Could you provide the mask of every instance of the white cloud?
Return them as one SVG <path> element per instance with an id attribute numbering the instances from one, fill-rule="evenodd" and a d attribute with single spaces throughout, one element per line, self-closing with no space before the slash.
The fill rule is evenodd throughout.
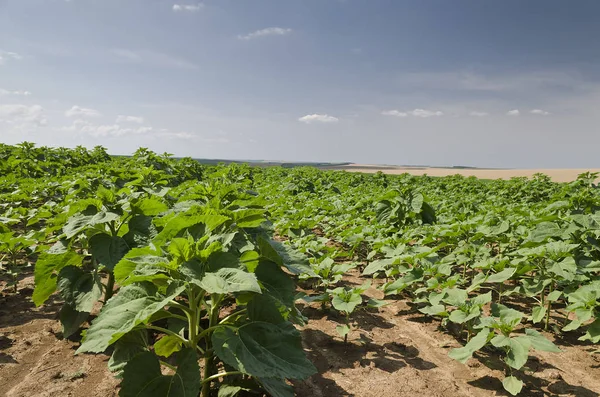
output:
<path id="1" fill-rule="evenodd" d="M 98 117 L 103 115 L 98 111 L 93 109 L 88 108 L 84 108 L 77 106 L 73 106 L 73 107 L 65 112 L 65 116 L 70 118 L 73 117 Z"/>
<path id="2" fill-rule="evenodd" d="M 246 35 L 239 35 L 237 39 L 244 40 L 249 40 L 261 37 L 280 35 L 278 36 L 286 35 L 292 32 L 292 29 L 289 28 L 271 27 L 255 31 Z"/>
<path id="3" fill-rule="evenodd" d="M 123 123 L 133 123 L 142 124 L 144 123 L 144 119 L 143 117 L 131 116 L 119 115 L 116 120 L 116 124 Z"/>
<path id="4" fill-rule="evenodd" d="M 179 69 L 197 69 L 198 66 L 184 59 L 158 52 L 146 50 L 113 49 L 112 48 L 111 53 L 123 62 L 134 63 L 139 63 L 157 67 Z"/>
<path id="5" fill-rule="evenodd" d="M 310 114 L 312 115 L 307 115 L 299 118 L 298 121 L 303 122 L 307 124 L 310 124 L 314 122 L 329 123 L 336 123 L 340 120 L 338 118 L 324 114 Z"/>
<path id="6" fill-rule="evenodd" d="M 403 117 L 407 117 L 408 115 L 409 114 L 405 112 L 401 112 L 397 110 L 387 110 L 389 111 L 384 111 L 380 114 L 387 116 Z"/>
<path id="7" fill-rule="evenodd" d="M 434 111 L 422 109 L 413 109 L 415 110 L 403 112 L 398 110 L 390 110 L 381 112 L 382 115 L 400 117 L 402 118 L 410 116 L 422 118 L 436 117 L 440 117 L 444 115 L 444 113 L 440 111 Z"/>
<path id="8" fill-rule="evenodd" d="M 5 51 L 0 49 L 0 65 L 4 65 L 7 61 L 12 60 L 20 60 L 23 58 L 20 54 L 13 52 Z"/>
<path id="9" fill-rule="evenodd" d="M 520 111 L 517 109 L 513 109 L 515 110 L 511 110 L 506 113 L 507 116 L 514 116 L 512 117 L 518 116 L 520 115 Z"/>
<path id="10" fill-rule="evenodd" d="M 548 112 L 540 109 L 534 109 L 529 112 L 532 114 L 546 116 L 550 115 L 551 113 Z"/>
<path id="11" fill-rule="evenodd" d="M 129 127 L 118 124 L 95 124 L 83 119 L 75 119 L 71 125 L 55 129 L 58 131 L 80 134 L 85 134 L 96 138 L 103 137 L 121 137 L 127 135 L 153 137 L 168 137 L 182 139 L 187 139 L 194 138 L 195 135 L 185 132 L 172 132 L 166 129 L 157 130 L 150 126 Z"/>
<path id="12" fill-rule="evenodd" d="M 485 117 L 489 115 L 489 113 L 485 112 L 472 111 L 468 114 L 471 116 L 476 117 Z"/>
<path id="13" fill-rule="evenodd" d="M 19 90 L 15 91 L 5 90 L 7 89 L 0 88 L 0 96 L 7 96 L 11 95 L 16 96 L 28 96 L 32 95 L 31 92 L 27 91 L 23 91 Z"/>
<path id="14" fill-rule="evenodd" d="M 204 7 L 204 4 L 200 3 L 195 4 L 191 5 L 186 5 L 174 4 L 172 8 L 173 11 L 178 12 L 184 11 L 191 12 L 196 12 L 200 10 Z"/>
<path id="15" fill-rule="evenodd" d="M 34 105 L 30 106 L 19 104 L 7 104 L 3 105 L 0 105 L 0 123 L 8 124 L 8 132 L 23 132 L 36 129 L 38 127 L 47 125 L 47 120 L 45 116 L 45 109 L 39 105 Z"/>
<path id="16" fill-rule="evenodd" d="M 422 109 L 416 109 L 407 113 L 415 117 L 425 118 L 434 117 L 440 117 L 444 115 L 443 112 L 439 111 L 434 111 Z"/>

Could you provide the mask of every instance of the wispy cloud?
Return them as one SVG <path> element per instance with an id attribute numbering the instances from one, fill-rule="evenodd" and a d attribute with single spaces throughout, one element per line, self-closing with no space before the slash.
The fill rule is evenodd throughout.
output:
<path id="1" fill-rule="evenodd" d="M 476 117 L 485 117 L 489 115 L 490 114 L 486 112 L 472 111 L 468 114 L 471 116 Z"/>
<path id="2" fill-rule="evenodd" d="M 547 116 L 551 114 L 552 113 L 539 109 L 534 109 L 530 111 L 530 113 L 536 115 Z"/>
<path id="3" fill-rule="evenodd" d="M 292 32 L 292 29 L 288 28 L 274 27 L 271 27 L 259 30 L 258 30 L 245 35 L 239 35 L 237 39 L 244 40 L 249 40 L 269 36 L 281 36 L 286 35 Z"/>
<path id="4" fill-rule="evenodd" d="M 387 116 L 393 116 L 402 118 L 410 116 L 421 118 L 440 117 L 444 115 L 444 113 L 440 111 L 436 111 L 417 108 L 413 110 L 409 111 L 390 110 L 384 111 L 380 114 Z"/>
<path id="5" fill-rule="evenodd" d="M 98 111 L 94 109 L 80 107 L 75 105 L 72 108 L 65 111 L 65 116 L 70 118 L 75 117 L 99 117 L 103 115 Z"/>
<path id="6" fill-rule="evenodd" d="M 96 124 L 84 119 L 75 119 L 70 125 L 54 129 L 58 131 L 76 134 L 84 134 L 96 138 L 107 137 L 111 137 L 115 138 L 127 136 L 142 136 L 152 138 L 161 137 L 165 137 L 181 139 L 191 139 L 196 137 L 195 135 L 187 132 L 173 132 L 167 129 L 156 129 L 151 126 L 139 126 L 135 127 L 127 126 L 118 123 L 112 124 Z"/>
<path id="7" fill-rule="evenodd" d="M 184 59 L 167 54 L 146 50 L 114 49 L 110 52 L 123 62 L 144 64 L 146 65 L 164 68 L 183 69 L 197 69 L 197 65 Z"/>
<path id="8" fill-rule="evenodd" d="M 116 124 L 123 123 L 132 123 L 143 124 L 144 122 L 144 117 L 132 116 L 119 115 L 116 120 Z"/>
<path id="9" fill-rule="evenodd" d="M 32 95 L 31 92 L 27 91 L 16 90 L 16 91 L 7 90 L 2 88 L 0 88 L 0 96 L 10 96 L 8 95 L 16 96 L 28 96 Z"/>
<path id="10" fill-rule="evenodd" d="M 201 10 L 204 6 L 205 5 L 201 3 L 197 3 L 197 4 L 186 5 L 176 4 L 173 5 L 172 10 L 175 12 L 183 12 L 181 11 L 188 12 L 197 12 Z"/>
<path id="11" fill-rule="evenodd" d="M 399 111 L 397 110 L 386 110 L 388 111 L 384 111 L 380 114 L 387 116 L 404 117 L 408 117 L 408 113 Z"/>
<path id="12" fill-rule="evenodd" d="M 47 120 L 45 114 L 45 109 L 39 105 L 35 105 L 29 106 L 21 104 L 7 104 L 3 105 L 0 105 L 0 122 L 9 125 L 9 130 L 21 131 L 47 125 Z"/>
<path id="13" fill-rule="evenodd" d="M 20 60 L 23 58 L 20 54 L 13 52 L 5 51 L 0 49 L 0 65 L 2 65 L 12 60 Z"/>
<path id="14" fill-rule="evenodd" d="M 513 109 L 515 110 L 511 110 L 506 113 L 507 116 L 510 116 L 515 117 L 520 115 L 520 111 L 517 109 Z"/>
<path id="15" fill-rule="evenodd" d="M 325 114 L 312 114 L 310 115 L 306 115 L 302 117 L 299 118 L 298 121 L 308 124 L 315 123 L 313 122 L 328 123 L 335 123 L 339 122 L 339 119 L 333 116 L 332 116 Z"/>

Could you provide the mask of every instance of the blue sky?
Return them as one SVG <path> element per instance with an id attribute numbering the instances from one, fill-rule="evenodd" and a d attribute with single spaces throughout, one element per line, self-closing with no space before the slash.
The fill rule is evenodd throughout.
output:
<path id="1" fill-rule="evenodd" d="M 104 145 L 112 153 L 129 154 L 142 145 L 156 151 L 203 158 L 257 159 L 300 161 L 345 161 L 382 164 L 470 165 L 483 167 L 572 168 L 600 167 L 596 148 L 600 145 L 600 30 L 598 1 L 523 0 L 205 0 L 0 0 L 0 142 L 15 143 L 27 140 L 51 146 Z"/>

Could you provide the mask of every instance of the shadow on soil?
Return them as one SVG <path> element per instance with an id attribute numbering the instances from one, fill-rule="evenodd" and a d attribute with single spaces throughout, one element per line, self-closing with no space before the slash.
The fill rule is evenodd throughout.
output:
<path id="1" fill-rule="evenodd" d="M 0 297 L 0 329 L 10 327 L 21 325 L 37 319 L 57 319 L 58 306 L 53 300 L 52 296 L 47 303 L 37 309 L 31 299 L 33 291 L 31 288 L 24 288 L 19 290 L 16 294 L 10 294 Z"/>
<path id="2" fill-rule="evenodd" d="M 318 396 L 353 396 L 334 381 L 323 377 L 322 374 L 328 372 L 338 372 L 343 369 L 350 369 L 360 367 L 373 367 L 389 373 L 395 372 L 408 366 L 421 370 L 432 370 L 436 365 L 419 357 L 419 350 L 415 347 L 396 342 L 386 343 L 382 345 L 375 343 L 363 334 L 360 337 L 360 343 L 353 342 L 345 343 L 341 340 L 319 330 L 311 329 L 304 329 L 301 334 L 308 358 L 317 366 L 318 373 L 307 380 L 295 383 L 297 395 L 301 397 Z M 391 328 L 391 325 L 380 318 L 376 320 L 371 317 L 379 317 L 367 312 L 359 312 L 363 315 L 354 319 L 360 324 L 361 330 L 366 330 L 361 323 L 375 327 Z M 364 316 L 369 317 L 368 321 L 364 318 L 360 319 Z"/>

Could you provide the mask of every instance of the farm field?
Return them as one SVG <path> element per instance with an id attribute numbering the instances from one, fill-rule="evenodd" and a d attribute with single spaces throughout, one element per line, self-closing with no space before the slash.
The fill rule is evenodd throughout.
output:
<path id="1" fill-rule="evenodd" d="M 450 167 L 446 168 L 436 167 L 414 167 L 392 166 L 382 166 L 366 164 L 356 164 L 352 163 L 346 165 L 323 167 L 325 169 L 331 169 L 342 170 L 352 172 L 374 173 L 380 171 L 386 174 L 397 175 L 407 173 L 413 175 L 424 175 L 442 177 L 446 176 L 461 175 L 467 177 L 472 176 L 483 179 L 509 179 L 515 177 L 524 177 L 531 178 L 536 174 L 543 174 L 549 177 L 553 182 L 571 182 L 577 179 L 578 175 L 588 172 L 600 172 L 600 169 L 495 169 L 473 168 L 456 168 Z"/>
<path id="2" fill-rule="evenodd" d="M 255 168 L 244 165 L 203 165 L 191 159 L 175 159 L 140 148 L 131 158 L 111 158 L 103 148 L 48 149 L 25 143 L 16 146 L 0 145 L 0 389 L 0 395 L 12 396 L 296 396 L 496 396 L 599 396 L 600 390 L 600 190 L 595 183 L 598 174 L 581 170 L 580 175 L 556 176 L 570 182 L 559 183 L 544 175 L 494 180 L 449 176 L 386 175 L 361 166 L 351 169 L 370 173 L 329 171 L 312 168 Z"/>

